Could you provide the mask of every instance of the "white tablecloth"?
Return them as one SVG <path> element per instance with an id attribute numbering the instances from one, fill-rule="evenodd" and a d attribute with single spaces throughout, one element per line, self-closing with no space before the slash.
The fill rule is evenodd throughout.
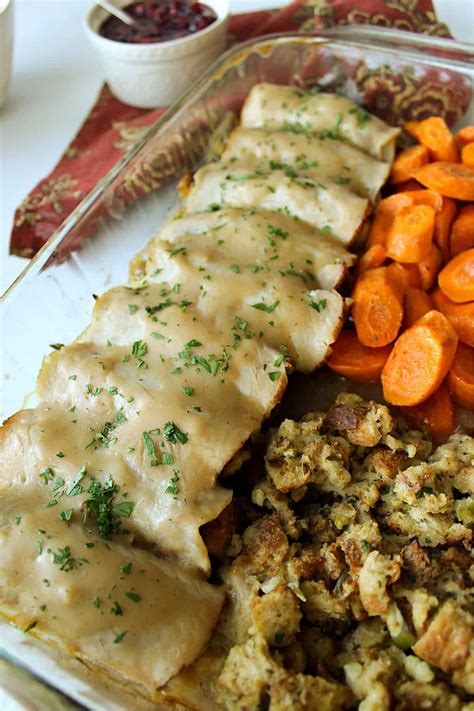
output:
<path id="1" fill-rule="evenodd" d="M 83 30 L 84 15 L 92 0 L 13 0 L 15 4 L 15 40 L 13 74 L 9 99 L 0 113 L 0 256 L 1 265 L 0 294 L 26 265 L 25 260 L 7 255 L 8 239 L 15 209 L 39 179 L 49 172 L 76 131 L 88 108 L 93 102 L 103 79 L 95 55 L 90 49 Z M 474 15 L 474 0 L 435 0 L 438 16 L 449 25 L 455 38 L 466 41 L 473 41 Z M 284 4 L 285 0 L 231 0 L 231 12 L 238 12 Z"/>

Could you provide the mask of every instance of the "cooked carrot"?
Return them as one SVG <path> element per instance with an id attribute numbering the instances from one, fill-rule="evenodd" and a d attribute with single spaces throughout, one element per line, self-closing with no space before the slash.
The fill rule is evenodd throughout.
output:
<path id="1" fill-rule="evenodd" d="M 401 407 L 403 414 L 419 428 L 424 428 L 428 429 L 433 439 L 438 440 L 447 439 L 454 431 L 456 426 L 454 406 L 448 389 L 443 382 L 440 387 L 424 402 L 414 407 Z"/>
<path id="2" fill-rule="evenodd" d="M 431 248 L 431 249 L 428 255 L 418 263 L 418 268 L 421 280 L 421 287 L 426 291 L 430 290 L 434 283 L 443 264 L 443 257 L 438 247 L 433 242 Z"/>
<path id="3" fill-rule="evenodd" d="M 403 325 L 405 329 L 412 326 L 427 313 L 433 309 L 431 298 L 426 292 L 421 289 L 415 287 L 411 287 L 405 292 Z"/>
<path id="4" fill-rule="evenodd" d="M 462 252 L 451 259 L 438 275 L 438 283 L 440 288 L 447 297 L 456 303 L 465 303 L 470 301 L 474 301 L 474 248 Z"/>
<path id="5" fill-rule="evenodd" d="M 407 191 L 406 194 L 410 199 L 412 205 L 426 205 L 432 207 L 436 214 L 442 211 L 443 199 L 441 195 L 435 191 L 419 188 L 419 189 Z"/>
<path id="6" fill-rule="evenodd" d="M 462 149 L 461 154 L 461 158 L 462 162 L 469 165 L 474 166 L 474 141 L 465 145 Z"/>
<path id="7" fill-rule="evenodd" d="M 385 266 L 367 271 L 361 275 L 356 283 L 352 298 L 353 298 L 352 313 L 359 341 L 365 346 L 376 348 L 384 346 L 392 342 L 396 337 L 400 328 L 403 313 L 401 296 L 389 277 Z"/>
<path id="8" fill-rule="evenodd" d="M 430 156 L 432 161 L 447 161 L 452 162 L 459 161 L 459 151 L 455 140 L 443 118 L 439 117 L 431 117 L 420 122 L 420 124 L 417 130 L 419 142 L 429 149 Z"/>
<path id="9" fill-rule="evenodd" d="M 414 121 L 406 121 L 403 125 L 404 130 L 413 138 L 418 141 L 419 139 L 419 127 L 421 122 L 413 120 Z"/>
<path id="10" fill-rule="evenodd" d="M 448 260 L 450 256 L 450 238 L 451 226 L 457 213 L 457 207 L 455 202 L 451 198 L 443 197 L 442 200 L 442 209 L 435 217 L 435 225 L 433 237 L 434 241 L 440 249 L 444 260 Z"/>
<path id="11" fill-rule="evenodd" d="M 391 349 L 390 345 L 379 348 L 366 347 L 360 343 L 354 331 L 342 331 L 332 348 L 332 352 L 328 364 L 329 368 L 340 375 L 357 382 L 367 383 L 377 381 L 379 378 L 383 367 L 388 358 Z"/>
<path id="12" fill-rule="evenodd" d="M 418 262 L 429 254 L 431 247 L 434 230 L 435 211 L 428 205 L 419 204 L 410 206 L 403 209 L 395 216 L 387 235 L 386 244 L 387 255 L 398 262 L 414 263 Z"/>
<path id="13" fill-rule="evenodd" d="M 452 226 L 450 240 L 450 251 L 452 257 L 465 250 L 474 247 L 474 205 L 465 205 L 460 211 L 458 216 Z"/>
<path id="14" fill-rule="evenodd" d="M 430 159 L 430 154 L 428 148 L 419 144 L 409 147 L 398 154 L 393 163 L 390 175 L 389 182 L 396 184 L 409 180 L 412 172 L 416 169 L 428 163 Z"/>
<path id="15" fill-rule="evenodd" d="M 378 244 L 385 245 L 388 232 L 396 215 L 402 210 L 407 207 L 415 205 L 427 205 L 433 208 L 436 213 L 441 211 L 443 202 L 442 196 L 434 191 L 423 189 L 424 188 L 396 193 L 380 201 L 377 207 L 366 244 L 366 248 Z"/>
<path id="16" fill-rule="evenodd" d="M 461 145 L 465 145 L 469 143 L 474 142 L 474 125 L 470 125 L 460 129 L 456 134 L 456 138 Z"/>
<path id="17" fill-rule="evenodd" d="M 423 185 L 430 189 L 439 193 L 444 196 L 467 201 L 474 201 L 474 167 L 463 163 L 441 162 L 434 162 L 421 167 L 413 172 L 413 177 Z"/>
<path id="18" fill-rule="evenodd" d="M 441 311 L 451 323 L 461 341 L 469 346 L 474 347 L 474 302 L 462 304 L 458 304 L 449 299 L 438 287 L 431 292 L 431 297 L 433 301 L 435 308 Z"/>
<path id="19" fill-rule="evenodd" d="M 367 250 L 360 258 L 357 264 L 355 272 L 357 276 L 371 269 L 381 267 L 385 262 L 387 257 L 385 248 L 379 244 L 375 244 L 370 247 Z"/>
<path id="20" fill-rule="evenodd" d="M 418 190 L 422 187 L 417 181 L 412 178 L 409 179 L 395 185 L 394 186 L 395 193 Z"/>
<path id="21" fill-rule="evenodd" d="M 437 390 L 452 365 L 457 346 L 458 338 L 451 324 L 441 312 L 433 310 L 426 314 L 398 338 L 382 371 L 381 377 L 385 401 L 389 403 L 402 406 L 413 406 L 425 401 Z"/>
<path id="22" fill-rule="evenodd" d="M 402 263 L 394 262 L 387 266 L 387 274 L 396 287 L 402 299 L 408 289 L 414 287 L 421 287 L 421 277 L 418 265 L 410 263 Z"/>
<path id="23" fill-rule="evenodd" d="M 388 231 L 393 221 L 394 216 L 402 209 L 412 204 L 412 199 L 404 193 L 398 193 L 390 196 L 380 201 L 377 207 L 366 244 L 367 249 L 376 244 L 385 245 Z"/>
<path id="24" fill-rule="evenodd" d="M 474 349 L 460 342 L 457 348 L 456 354 L 446 380 L 449 389 L 455 401 L 460 405 L 467 408 L 474 409 Z"/>

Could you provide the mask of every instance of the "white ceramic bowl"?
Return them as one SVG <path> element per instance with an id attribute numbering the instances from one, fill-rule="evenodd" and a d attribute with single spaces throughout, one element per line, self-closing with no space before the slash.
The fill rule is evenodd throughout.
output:
<path id="1" fill-rule="evenodd" d="M 122 101 L 130 105 L 143 108 L 152 108 L 173 103 L 190 86 L 194 79 L 223 52 L 225 48 L 227 19 L 229 10 L 228 0 L 205 0 L 205 4 L 214 10 L 218 19 L 205 29 L 180 39 L 143 45 L 119 42 L 105 38 L 98 34 L 98 30 L 105 19 L 110 15 L 95 4 L 89 11 L 86 17 L 86 31 L 92 44 L 99 53 L 105 72 L 105 77 L 114 95 Z M 123 7 L 130 4 L 131 0 L 113 0 L 116 7 Z"/>

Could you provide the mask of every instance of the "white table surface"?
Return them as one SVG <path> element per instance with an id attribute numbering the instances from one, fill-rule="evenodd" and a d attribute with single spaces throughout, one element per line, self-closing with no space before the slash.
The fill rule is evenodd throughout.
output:
<path id="1" fill-rule="evenodd" d="M 88 109 L 93 103 L 102 82 L 102 75 L 95 56 L 87 43 L 82 24 L 87 9 L 91 4 L 91 0 L 15 0 L 15 37 L 13 73 L 9 97 L 5 106 L 0 111 L 0 294 L 26 265 L 25 259 L 8 256 L 8 241 L 15 208 L 40 179 L 50 171 L 68 143 L 72 139 Z M 438 17 L 449 25 L 454 36 L 462 41 L 474 41 L 474 0 L 435 0 Z M 231 12 L 239 12 L 284 4 L 284 0 L 231 0 Z"/>

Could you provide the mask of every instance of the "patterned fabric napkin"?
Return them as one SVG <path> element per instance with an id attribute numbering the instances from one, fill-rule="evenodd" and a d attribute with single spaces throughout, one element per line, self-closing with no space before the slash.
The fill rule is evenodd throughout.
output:
<path id="1" fill-rule="evenodd" d="M 105 83 L 79 131 L 50 174 L 39 182 L 16 210 L 10 241 L 10 253 L 29 258 L 33 257 L 71 212 L 96 184 L 143 134 L 146 129 L 162 115 L 166 107 L 154 109 L 137 109 L 124 104 L 114 97 Z M 431 0 L 305 0 L 296 0 L 285 8 L 272 11 L 261 11 L 231 16 L 229 23 L 229 46 L 237 42 L 275 32 L 296 31 L 310 32 L 339 25 L 369 24 L 446 37 L 450 36 L 446 25 L 437 22 Z M 430 106 L 420 107 L 420 118 L 425 113 Z M 375 89 L 384 92 L 384 88 L 383 83 Z M 392 90 L 386 94 L 389 101 Z"/>

